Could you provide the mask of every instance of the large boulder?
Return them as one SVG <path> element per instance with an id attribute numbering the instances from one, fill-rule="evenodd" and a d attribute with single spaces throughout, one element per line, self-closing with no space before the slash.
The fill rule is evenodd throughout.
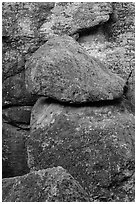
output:
<path id="1" fill-rule="evenodd" d="M 98 60 L 89 56 L 86 52 L 74 39 L 66 35 L 61 37 L 55 37 L 50 39 L 33 54 L 31 58 L 26 64 L 26 73 L 25 71 L 26 86 L 27 90 L 32 94 L 37 95 L 41 95 L 61 101 L 65 101 L 75 103 L 79 103 L 89 101 L 110 100 L 121 97 L 123 93 L 124 80 L 116 75 L 112 73 Z"/>
<path id="2" fill-rule="evenodd" d="M 134 116 L 116 105 L 112 106 L 111 105 L 98 107 L 89 106 L 85 107 L 69 106 L 71 107 L 55 104 L 48 104 L 44 98 L 42 98 L 37 102 L 32 111 L 31 122 L 32 127 L 30 137 L 27 142 L 28 162 L 29 167 L 36 170 L 60 165 L 69 171 L 72 176 L 79 181 L 82 186 L 89 192 L 93 200 L 104 201 L 115 201 L 118 191 L 115 191 L 115 188 L 125 185 L 123 181 L 128 181 L 134 172 Z M 119 200 L 122 202 L 129 195 L 124 192 Z"/>
<path id="3" fill-rule="evenodd" d="M 84 191 L 80 185 L 70 174 L 66 172 L 66 170 L 61 167 L 58 166 L 51 169 L 45 169 L 37 171 L 34 171 L 30 173 L 23 176 L 20 176 L 12 178 L 7 178 L 3 179 L 2 183 L 3 189 L 3 202 L 75 202 L 86 202 L 90 201 L 87 195 Z"/>
<path id="4" fill-rule="evenodd" d="M 29 132 L 13 126 L 4 122 L 3 124 L 2 131 L 2 173 L 4 178 L 7 177 L 12 177 L 16 176 L 23 175 L 29 172 L 29 169 L 27 163 L 27 151 L 25 143 L 29 136 Z"/>

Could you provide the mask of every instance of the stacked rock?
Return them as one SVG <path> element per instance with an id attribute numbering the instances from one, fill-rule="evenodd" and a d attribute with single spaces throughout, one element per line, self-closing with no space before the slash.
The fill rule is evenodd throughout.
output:
<path id="1" fill-rule="evenodd" d="M 135 132 L 134 101 L 134 77 L 128 78 L 128 72 L 125 78 L 123 70 L 119 73 L 107 65 L 111 62 L 104 63 L 103 60 L 108 60 L 107 56 L 100 59 L 95 55 L 94 51 L 99 52 L 96 48 L 90 48 L 91 43 L 105 46 L 106 42 L 111 45 L 111 52 L 116 41 L 109 41 L 110 36 L 108 36 L 107 25 L 110 31 L 114 26 L 118 27 L 120 37 L 120 27 L 116 23 L 124 22 L 125 12 L 119 21 L 116 17 L 116 11 L 120 12 L 117 4 L 101 2 L 83 3 L 25 3 L 20 2 L 18 3 L 3 3 L 3 44 L 4 48 L 3 63 L 3 123 L 3 201 L 10 202 L 45 202 L 49 201 L 60 202 L 65 201 L 72 202 L 85 201 L 89 202 L 134 201 L 134 174 L 135 170 L 134 161 L 134 136 Z M 127 8 L 125 3 L 119 3 L 120 7 L 123 5 L 133 13 L 134 6 L 133 3 L 127 3 Z M 6 14 L 9 13 L 12 17 L 9 23 Z M 130 34 L 125 31 L 125 39 Z M 12 24 L 16 26 L 16 30 L 13 29 Z M 125 80 L 127 76 L 129 83 Z M 7 61 L 10 66 L 7 66 L 6 59 Z M 132 28 L 132 37 L 134 32 Z"/>

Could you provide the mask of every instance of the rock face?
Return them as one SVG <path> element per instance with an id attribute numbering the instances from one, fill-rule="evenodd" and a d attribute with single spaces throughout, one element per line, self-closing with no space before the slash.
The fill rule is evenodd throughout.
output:
<path id="1" fill-rule="evenodd" d="M 55 167 L 57 168 L 48 169 L 44 170 L 34 171 L 30 173 L 23 176 L 12 178 L 7 179 L 3 179 L 3 202 L 82 202 L 86 202 L 90 201 L 87 196 L 87 195 L 77 181 L 68 173 L 61 167 Z"/>
<path id="2" fill-rule="evenodd" d="M 91 58 L 88 54 L 86 54 L 85 50 L 80 47 L 78 43 L 74 41 L 71 37 L 65 36 L 60 37 L 55 37 L 51 39 L 37 50 L 30 60 L 26 64 L 26 80 L 27 88 L 32 94 L 41 95 L 49 97 L 56 99 L 60 101 L 67 101 L 75 103 L 79 103 L 87 101 L 95 101 L 119 98 L 123 94 L 124 80 L 108 71 L 106 67 L 97 60 L 95 58 Z"/>
<path id="3" fill-rule="evenodd" d="M 113 201 L 113 197 L 116 197 L 113 187 L 118 185 L 122 186 L 124 181 L 131 177 L 134 172 L 134 116 L 125 112 L 120 111 L 116 106 L 97 107 L 67 107 L 56 104 L 48 104 L 44 103 L 44 97 L 36 105 L 32 111 L 32 131 L 27 142 L 28 158 L 28 164 L 31 169 L 41 169 L 51 167 L 58 165 L 62 166 L 70 172 L 90 194 L 95 201 L 97 196 L 99 201 L 109 201 L 109 200 Z"/>
<path id="4" fill-rule="evenodd" d="M 16 2 L 2 2 L 2 80 L 3 130 L 2 134 L 3 184 L 3 202 L 84 202 L 133 202 L 135 198 L 135 156 L 134 152 L 135 142 L 135 39 L 135 2 L 129 2 Z"/>
<path id="5" fill-rule="evenodd" d="M 16 176 L 23 175 L 29 172 L 29 169 L 27 163 L 27 153 L 25 143 L 29 135 L 28 131 L 25 131 L 13 126 L 6 123 L 3 123 L 2 132 L 2 138 L 3 136 L 2 143 L 2 171 L 3 177 L 12 177 Z"/>

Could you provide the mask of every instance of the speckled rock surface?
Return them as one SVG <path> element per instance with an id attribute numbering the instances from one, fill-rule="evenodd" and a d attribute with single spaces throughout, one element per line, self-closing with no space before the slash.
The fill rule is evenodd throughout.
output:
<path id="1" fill-rule="evenodd" d="M 66 172 L 66 170 L 61 167 L 58 166 L 50 169 L 35 171 L 32 172 L 23 176 L 5 179 L 3 179 L 3 184 L 2 182 L 3 188 L 3 202 L 75 202 L 86 202 L 90 201 L 87 195 L 79 184 L 70 174 Z"/>
<path id="2" fill-rule="evenodd" d="M 2 80 L 3 130 L 2 138 L 3 162 L 3 202 L 17 202 L 66 201 L 113 202 L 135 202 L 135 161 L 134 157 L 135 137 L 135 48 L 135 2 L 2 2 Z M 25 108 L 34 105 L 33 110 Z M 47 170 L 44 168 L 53 168 Z"/>
<path id="3" fill-rule="evenodd" d="M 95 101 L 104 100 L 118 98 L 122 96 L 123 92 L 124 83 L 125 83 L 123 79 L 115 75 L 108 71 L 107 67 L 100 63 L 100 61 L 90 57 L 83 48 L 81 48 L 77 42 L 70 37 L 65 35 L 61 37 L 55 37 L 51 39 L 37 50 L 26 64 L 26 73 L 25 71 L 26 86 L 27 90 L 32 94 L 41 95 L 56 99 L 60 101 L 78 102 L 79 103 L 87 101 Z"/>
<path id="4" fill-rule="evenodd" d="M 27 153 L 25 143 L 29 135 L 29 132 L 13 126 L 4 122 L 3 124 L 2 131 L 2 171 L 3 177 L 11 177 L 16 176 L 23 175 L 29 172 L 29 169 L 27 163 Z"/>
<path id="5" fill-rule="evenodd" d="M 45 104 L 43 97 L 32 111 L 32 129 L 30 135 L 30 137 L 27 142 L 28 158 L 28 164 L 31 169 L 42 169 L 59 165 L 68 170 L 73 177 L 89 192 L 93 200 L 103 201 L 112 201 L 114 196 L 116 199 L 115 186 L 123 186 L 123 182 L 131 177 L 134 172 L 134 116 L 126 111 L 121 110 L 116 106 L 92 107 L 67 107 L 56 104 Z M 122 202 L 128 194 L 124 193 L 119 199 Z"/>
<path id="6" fill-rule="evenodd" d="M 20 105 L 32 105 L 36 102 L 37 98 L 36 96 L 32 96 L 28 91 L 26 88 L 25 81 L 25 74 L 23 70 L 21 73 L 15 75 L 8 78 L 3 82 L 2 87 L 2 98 L 3 96 L 2 104 L 3 106 L 7 106 Z"/>
<path id="7" fill-rule="evenodd" d="M 112 5 L 110 2 L 89 2 L 57 2 L 51 12 L 51 14 L 43 24 L 40 29 L 40 33 L 44 35 L 46 39 L 50 36 L 52 36 L 57 35 L 55 34 L 61 35 L 64 33 L 70 35 L 71 35 L 75 34 L 81 30 L 88 28 L 90 28 L 102 23 L 108 21 L 113 10 Z"/>
<path id="8" fill-rule="evenodd" d="M 24 69 L 26 59 L 31 56 L 31 55 L 38 47 L 44 43 L 43 39 L 39 36 L 39 28 L 43 23 L 44 20 L 46 20 L 47 16 L 50 15 L 50 11 L 54 6 L 54 2 L 52 3 L 48 3 L 44 2 L 40 3 L 34 2 L 3 2 L 2 7 L 2 33 L 3 39 L 2 37 L 3 45 L 3 79 L 4 81 L 7 77 L 12 76 Z"/>
<path id="9" fill-rule="evenodd" d="M 111 17 L 108 21 L 101 25 L 97 26 L 92 29 L 87 30 L 79 33 L 79 37 L 78 40 L 81 46 L 83 46 L 91 56 L 98 58 L 105 64 L 115 73 L 119 74 L 122 78 L 126 79 L 131 70 L 134 69 L 135 65 L 135 3 L 133 2 L 114 2 L 112 3 L 113 11 Z"/>

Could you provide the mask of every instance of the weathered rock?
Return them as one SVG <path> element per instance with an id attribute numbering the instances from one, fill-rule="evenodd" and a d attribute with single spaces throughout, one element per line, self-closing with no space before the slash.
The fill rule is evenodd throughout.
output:
<path id="1" fill-rule="evenodd" d="M 126 79 L 132 69 L 134 69 L 135 65 L 135 3 L 133 2 L 113 2 L 112 4 L 113 10 L 112 14 L 109 20 L 101 25 L 99 25 L 91 29 L 85 30 L 79 33 L 79 38 L 78 40 L 80 44 L 84 47 L 91 56 L 94 56 L 98 58 L 104 63 L 115 73 L 119 74 L 122 78 Z M 116 15 L 115 20 L 114 19 L 114 15 L 115 17 Z"/>
<path id="2" fill-rule="evenodd" d="M 78 32 L 87 28 L 90 28 L 102 23 L 108 21 L 113 10 L 112 6 L 110 2 L 63 2 L 59 2 L 55 4 L 54 9 L 52 9 L 52 13 L 53 14 L 48 17 L 46 22 L 44 22 L 40 29 L 40 32 L 45 35 L 45 37 L 53 36 L 57 34 L 60 35 L 64 33 L 70 35 L 72 35 Z"/>
<path id="3" fill-rule="evenodd" d="M 25 144 L 25 142 L 27 139 L 29 135 L 29 132 L 27 131 L 22 130 L 6 123 L 3 123 L 2 134 L 2 171 L 3 177 L 12 177 L 16 176 L 23 175 L 29 172 L 29 169 L 27 163 L 27 152 Z"/>
<path id="4" fill-rule="evenodd" d="M 7 37 L 3 37 L 3 45 L 2 49 L 3 53 L 3 60 L 2 64 L 3 70 L 2 75 L 3 73 L 3 81 L 7 79 L 7 78 L 11 76 L 15 76 L 15 74 L 19 73 L 25 69 L 25 63 L 27 59 L 29 59 L 33 52 L 38 49 L 41 45 L 45 43 L 47 41 L 42 40 L 39 38 L 32 38 L 32 39 L 25 37 L 18 37 L 18 39 L 10 39 Z"/>
<path id="5" fill-rule="evenodd" d="M 7 108 L 2 110 L 2 115 L 3 119 L 7 121 L 9 123 L 15 123 L 15 124 L 17 123 L 30 124 L 30 119 L 32 106 L 15 106 L 13 107 Z"/>
<path id="6" fill-rule="evenodd" d="M 131 177 L 124 181 L 123 181 L 122 185 L 115 186 L 114 184 L 114 186 L 112 191 L 111 191 L 113 199 L 112 198 L 112 203 L 113 201 L 118 202 L 135 202 L 135 175 L 134 173 Z"/>
<path id="7" fill-rule="evenodd" d="M 61 167 L 58 166 L 51 169 L 41 170 L 32 172 L 23 176 L 15 177 L 13 178 L 3 179 L 3 202 L 73 202 L 73 201 L 77 202 L 79 201 L 83 202 L 90 201 L 87 195 L 84 191 L 80 185 L 70 174 L 66 172 L 66 170 Z"/>
<path id="8" fill-rule="evenodd" d="M 36 102 L 37 98 L 36 96 L 32 96 L 27 90 L 25 84 L 25 75 L 23 70 L 21 73 L 17 74 L 14 76 L 8 78 L 3 82 L 2 89 L 2 98 L 3 96 L 2 104 L 3 106 L 16 105 L 32 105 Z"/>
<path id="9" fill-rule="evenodd" d="M 2 22 L 3 34 L 2 32 L 3 38 L 3 73 L 3 79 L 4 81 L 7 77 L 12 76 L 24 69 L 26 58 L 30 57 L 32 53 L 42 45 L 45 41 L 44 39 L 39 36 L 39 29 L 50 13 L 51 10 L 54 6 L 54 2 L 52 3 L 40 2 L 42 3 L 32 2 L 4 2 L 2 8 Z"/>
<path id="10" fill-rule="evenodd" d="M 107 68 L 100 61 L 90 57 L 85 51 L 76 41 L 72 38 L 68 36 L 63 36 L 61 37 L 55 37 L 51 39 L 37 50 L 26 64 L 26 68 L 25 77 L 26 81 L 27 89 L 30 93 L 37 95 L 41 95 L 56 99 L 60 101 L 67 101 L 75 103 L 75 102 L 79 103 L 87 101 L 95 101 L 112 99 L 121 97 L 123 93 L 124 80 L 116 75 L 107 70 Z"/>
<path id="11" fill-rule="evenodd" d="M 68 170 L 72 176 L 79 181 L 82 186 L 88 191 L 94 200 L 107 201 L 113 200 L 113 197 L 116 197 L 115 190 L 118 186 L 124 186 L 123 182 L 131 177 L 134 171 L 134 117 L 133 115 L 121 110 L 117 106 L 87 107 L 74 107 L 72 106 L 68 107 L 56 104 L 47 104 L 43 97 L 37 103 L 32 112 L 32 122 L 31 120 L 32 128 L 30 136 L 27 142 L 28 158 L 29 168 L 38 170 L 39 169 L 47 168 L 59 165 Z M 126 198 L 121 198 L 121 202 Z M 126 197 L 128 195 L 124 194 L 122 195 Z"/>

